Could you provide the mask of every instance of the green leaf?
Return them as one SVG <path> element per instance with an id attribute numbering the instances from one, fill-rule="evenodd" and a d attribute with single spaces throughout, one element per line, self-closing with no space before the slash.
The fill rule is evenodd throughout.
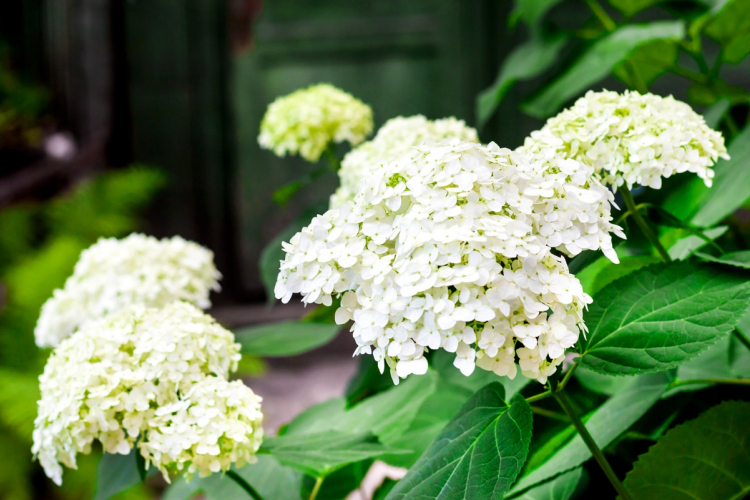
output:
<path id="1" fill-rule="evenodd" d="M 690 222 L 698 227 L 708 227 L 716 224 L 742 206 L 750 196 L 750 127 L 745 127 L 733 140 L 728 149 L 730 160 L 719 160 L 715 167 L 715 175 L 712 189 L 705 189 L 700 208 Z"/>
<path id="2" fill-rule="evenodd" d="M 96 488 L 96 493 L 95 500 L 106 500 L 117 494 L 134 486 L 142 481 L 137 465 L 136 455 L 138 448 L 134 446 L 127 455 L 104 453 L 101 458 L 97 469 Z"/>
<path id="3" fill-rule="evenodd" d="M 589 369 L 582 365 L 579 365 L 573 375 L 583 387 L 592 392 L 609 396 L 613 396 L 625 390 L 632 385 L 638 379 L 634 378 L 602 374 Z"/>
<path id="4" fill-rule="evenodd" d="M 733 38 L 726 46 L 722 56 L 724 61 L 731 64 L 738 64 L 750 54 L 750 33 L 744 33 Z"/>
<path id="5" fill-rule="evenodd" d="M 272 456 L 264 455 L 258 455 L 257 462 L 234 470 L 241 476 L 267 500 L 303 500 L 300 492 L 303 478 L 303 474 L 291 468 L 283 466 Z M 205 478 L 195 477 L 189 482 L 182 477 L 178 478 L 165 490 L 162 500 L 191 500 L 199 493 L 203 493 L 208 500 L 248 500 L 248 494 L 234 480 L 222 474 L 213 474 Z"/>
<path id="6" fill-rule="evenodd" d="M 324 213 L 328 207 L 327 203 L 319 203 L 307 209 L 279 234 L 263 248 L 259 261 L 259 265 L 261 277 L 267 296 L 267 301 L 271 304 L 275 302 L 274 289 L 279 272 L 280 262 L 286 257 L 282 247 L 282 242 L 288 241 L 298 232 L 308 225 L 316 215 Z"/>
<path id="7" fill-rule="evenodd" d="M 12 430 L 25 441 L 31 442 L 35 419 L 37 414 L 37 401 L 41 399 L 38 379 L 36 375 L 27 374 L 4 368 L 0 368 L 0 422 L 4 431 Z"/>
<path id="8" fill-rule="evenodd" d="M 617 66 L 613 72 L 615 76 L 631 88 L 638 89 L 643 83 L 648 88 L 656 79 L 676 64 L 680 46 L 673 40 L 655 40 L 638 46 L 628 58 Z"/>
<path id="9" fill-rule="evenodd" d="M 520 18 L 530 27 L 535 26 L 539 23 L 547 12 L 563 0 L 516 0 L 515 7 L 510 16 L 510 21 L 513 26 Z"/>
<path id="10" fill-rule="evenodd" d="M 722 98 L 717 101 L 708 108 L 703 114 L 706 124 L 713 129 L 717 129 L 723 117 L 731 107 L 731 101 L 727 98 Z"/>
<path id="11" fill-rule="evenodd" d="M 697 252 L 696 255 L 704 260 L 716 262 L 741 268 L 750 269 L 750 251 L 746 250 L 747 251 L 742 251 L 726 253 L 718 257 L 703 253 Z"/>
<path id="12" fill-rule="evenodd" d="M 730 369 L 734 378 L 750 378 L 750 349 L 735 335 L 730 336 L 730 346 L 729 355 Z M 750 332 L 750 314 L 745 316 L 738 326 L 738 329 L 743 332 Z"/>
<path id="13" fill-rule="evenodd" d="M 675 382 L 702 379 L 729 379 L 734 378 L 733 374 L 730 368 L 730 355 L 729 351 L 731 336 L 726 336 L 695 358 L 683 364 L 678 367 Z M 704 384 L 689 384 L 676 387 L 665 394 L 665 398 L 680 392 L 700 390 L 708 386 Z"/>
<path id="14" fill-rule="evenodd" d="M 720 43 L 724 47 L 728 46 L 738 37 L 740 37 L 750 32 L 750 3 L 745 0 L 720 0 L 711 12 L 711 18 L 705 26 L 704 31 L 706 35 Z"/>
<path id="15" fill-rule="evenodd" d="M 271 454 L 282 464 L 293 468 L 316 477 L 323 477 L 348 464 L 383 455 L 402 452 L 402 450 L 391 449 L 378 442 L 376 437 L 369 432 L 357 434 L 329 430 L 324 432 L 312 434 L 303 434 L 285 435 L 267 438 L 263 442 L 261 449 Z"/>
<path id="16" fill-rule="evenodd" d="M 619 10 L 627 17 L 632 17 L 635 13 L 663 2 L 667 0 L 608 0 L 608 3 Z"/>
<path id="17" fill-rule="evenodd" d="M 532 381 L 529 378 L 518 376 L 512 380 L 507 377 L 499 377 L 492 372 L 480 369 L 476 369 L 469 377 L 465 376 L 452 364 L 456 355 L 443 350 L 435 351 L 430 361 L 431 366 L 439 373 L 440 377 L 439 386 L 439 392 L 446 385 L 457 388 L 463 389 L 467 399 L 481 388 L 494 381 L 503 384 L 506 399 L 510 400 Z"/>
<path id="18" fill-rule="evenodd" d="M 750 428 L 747 424 L 747 418 L 750 413 L 750 402 L 726 401 L 704 412 L 697 418 L 668 431 L 662 438 L 635 462 L 633 469 L 626 476 L 624 486 L 634 498 L 657 498 L 661 500 L 682 500 L 687 498 L 721 500 L 740 500 L 750 493 Z"/>
<path id="19" fill-rule="evenodd" d="M 635 24 L 622 27 L 597 41 L 561 76 L 554 81 L 538 95 L 522 107 L 525 112 L 536 117 L 545 118 L 557 112 L 566 102 L 611 73 L 615 66 L 630 56 L 638 46 L 657 40 L 678 40 L 683 38 L 685 33 L 684 24 L 680 21 L 664 21 L 645 24 Z"/>
<path id="20" fill-rule="evenodd" d="M 661 261 L 660 257 L 650 256 L 635 256 L 631 257 L 625 257 L 620 260 L 620 264 L 615 264 L 605 258 L 607 265 L 596 275 L 590 288 L 587 293 L 594 295 L 606 286 L 616 280 L 649 265 L 657 263 Z"/>
<path id="21" fill-rule="evenodd" d="M 334 338 L 342 327 L 335 324 L 298 321 L 288 321 L 244 328 L 234 331 L 236 339 L 241 345 L 242 352 L 258 356 L 276 357 L 283 356 L 290 356 L 303 353 L 326 344 Z"/>
<path id="22" fill-rule="evenodd" d="M 478 391 L 461 409 L 420 459 L 388 495 L 387 500 L 395 500 L 419 498 L 464 499 L 501 499 L 509 489 L 525 461 L 531 436 L 532 420 L 531 408 L 522 396 L 516 395 L 509 407 L 504 401 L 504 391 L 501 385 L 495 382 Z"/>
<path id="23" fill-rule="evenodd" d="M 724 273 L 715 267 L 704 264 L 673 263 L 649 266 L 611 284 L 601 291 L 585 316 L 589 332 L 580 363 L 602 373 L 621 375 L 629 375 L 666 370 L 694 357 L 731 331 L 750 303 L 750 284 L 745 276 L 738 273 Z"/>
<path id="24" fill-rule="evenodd" d="M 721 99 L 728 99 L 731 104 L 743 104 L 747 102 L 750 94 L 744 88 L 731 85 L 723 81 L 718 81 L 710 84 L 696 83 L 690 86 L 687 92 L 688 100 L 694 104 L 705 106 L 709 106 Z"/>
<path id="25" fill-rule="evenodd" d="M 615 395 L 593 412 L 586 421 L 586 426 L 599 448 L 605 448 L 643 416 L 659 399 L 671 381 L 671 376 L 663 372 L 641 376 L 626 390 Z M 578 434 L 563 446 L 550 458 L 540 466 L 526 473 L 511 490 L 509 497 L 578 466 L 590 459 L 592 455 Z"/>
<path id="26" fill-rule="evenodd" d="M 484 125 L 494 113 L 510 88 L 519 80 L 526 80 L 539 75 L 549 68 L 558 58 L 559 53 L 566 43 L 568 38 L 559 36 L 551 40 L 544 40 L 540 37 L 535 37 L 516 48 L 504 61 L 496 80 L 492 85 L 477 96 L 476 109 L 477 120 L 480 127 Z"/>
<path id="27" fill-rule="evenodd" d="M 691 234 L 676 241 L 668 250 L 670 257 L 674 260 L 684 260 L 691 256 L 697 250 L 709 244 L 705 239 L 694 234 Z M 728 226 L 721 226 L 703 231 L 703 235 L 709 239 L 714 240 L 725 234 L 728 229 Z"/>
<path id="28" fill-rule="evenodd" d="M 572 500 L 580 490 L 584 487 L 587 480 L 587 475 L 582 467 L 577 467 L 551 480 L 530 489 L 520 496 L 516 497 L 519 500 Z"/>

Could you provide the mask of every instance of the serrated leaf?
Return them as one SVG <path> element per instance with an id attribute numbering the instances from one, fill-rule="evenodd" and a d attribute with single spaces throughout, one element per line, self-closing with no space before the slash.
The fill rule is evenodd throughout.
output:
<path id="1" fill-rule="evenodd" d="M 303 478 L 303 474 L 288 467 L 282 466 L 273 456 L 259 455 L 256 462 L 234 470 L 242 477 L 266 499 L 271 500 L 303 500 L 300 492 Z M 204 478 L 196 477 L 189 481 L 181 477 L 174 481 L 164 492 L 162 500 L 191 500 L 200 492 L 209 500 L 248 500 L 248 494 L 231 478 L 219 473 Z"/>
<path id="2" fill-rule="evenodd" d="M 601 449 L 605 448 L 643 416 L 659 399 L 673 378 L 668 374 L 663 372 L 638 377 L 635 383 L 626 390 L 617 394 L 608 400 L 591 414 L 586 421 L 586 427 L 596 443 Z M 539 467 L 528 472 L 515 484 L 509 496 L 515 495 L 550 478 L 579 466 L 592 457 L 591 453 L 580 437 L 577 435 Z"/>
<path id="3" fill-rule="evenodd" d="M 615 66 L 624 60 L 640 45 L 657 40 L 678 40 L 683 38 L 685 33 L 684 24 L 680 21 L 665 21 L 645 24 L 635 24 L 622 27 L 594 43 L 567 71 L 548 86 L 538 95 L 521 107 L 525 112 L 533 116 L 544 118 L 556 113 L 567 101 L 583 92 L 587 88 L 603 79 L 612 72 Z"/>
<path id="4" fill-rule="evenodd" d="M 540 37 L 536 37 L 517 47 L 504 61 L 496 80 L 492 85 L 477 96 L 476 107 L 476 115 L 479 126 L 484 125 L 494 113 L 504 97 L 517 80 L 526 80 L 539 75 L 549 68 L 557 59 L 560 51 L 568 40 L 564 37 L 557 37 L 551 40 L 544 40 Z"/>
<path id="5" fill-rule="evenodd" d="M 520 394 L 514 398 L 509 407 L 504 400 L 504 389 L 499 383 L 495 382 L 478 391 L 461 409 L 419 460 L 387 496 L 387 500 L 426 498 L 440 498 L 444 500 L 465 499 L 501 499 L 509 489 L 525 461 L 531 436 L 532 420 L 531 408 Z"/>
<path id="6" fill-rule="evenodd" d="M 321 433 L 286 435 L 266 438 L 263 443 L 261 449 L 270 454 L 282 464 L 315 477 L 323 477 L 348 464 L 383 455 L 409 451 L 389 448 L 378 442 L 376 437 L 369 432 L 357 434 L 329 430 Z"/>
<path id="7" fill-rule="evenodd" d="M 299 321 L 286 321 L 238 329 L 234 331 L 236 339 L 242 346 L 241 351 L 252 355 L 269 357 L 290 356 L 303 353 L 324 345 L 333 340 L 342 327 L 336 324 Z"/>
<path id="8" fill-rule="evenodd" d="M 624 486 L 634 498 L 657 498 L 661 500 L 682 500 L 687 498 L 721 500 L 740 500 L 750 493 L 750 428 L 747 424 L 747 418 L 750 413 L 750 402 L 728 401 L 707 410 L 697 418 L 668 431 L 662 438 L 635 462 L 633 469 L 626 476 Z"/>
<path id="9" fill-rule="evenodd" d="M 694 254 L 704 260 L 715 262 L 747 269 L 750 269 L 750 251 L 728 252 L 718 257 L 703 253 L 698 252 Z"/>
<path id="10" fill-rule="evenodd" d="M 578 491 L 580 491 L 587 481 L 587 475 L 585 471 L 581 466 L 576 468 L 528 490 L 523 494 L 517 497 L 512 497 L 521 500 L 569 500 L 573 499 Z"/>
<path id="11" fill-rule="evenodd" d="M 722 273 L 717 267 L 695 263 L 674 263 L 653 265 L 630 274 L 627 279 L 614 282 L 600 292 L 584 317 L 589 330 L 588 339 L 584 344 L 584 353 L 580 358 L 579 363 L 602 373 L 628 375 L 666 370 L 694 357 L 731 331 L 750 303 L 750 284 L 745 276 L 738 273 Z"/>
<path id="12" fill-rule="evenodd" d="M 634 256 L 632 257 L 625 257 L 621 259 L 619 264 L 612 263 L 607 259 L 605 259 L 607 265 L 599 272 L 595 276 L 589 290 L 585 291 L 592 296 L 612 282 L 649 265 L 657 263 L 661 261 L 660 257 L 650 256 Z"/>

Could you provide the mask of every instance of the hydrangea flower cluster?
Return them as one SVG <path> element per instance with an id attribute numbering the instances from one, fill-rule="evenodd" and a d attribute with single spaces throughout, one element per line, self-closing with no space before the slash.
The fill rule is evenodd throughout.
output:
<path id="1" fill-rule="evenodd" d="M 710 188 L 714 174 L 712 167 L 719 157 L 729 159 L 722 134 L 709 128 L 702 116 L 694 112 L 690 106 L 673 98 L 627 91 L 623 94 L 611 91 L 589 92 L 572 106 L 549 120 L 541 130 L 532 133 L 520 150 L 530 152 L 552 149 L 569 158 L 574 158 L 593 167 L 603 183 L 617 187 L 625 185 L 629 188 L 637 184 L 659 189 L 663 178 L 677 173 L 688 172 L 696 173 Z"/>
<path id="2" fill-rule="evenodd" d="M 583 326 L 582 310 L 592 299 L 583 292 L 580 282 L 568 271 L 565 260 L 551 253 L 552 247 L 574 255 L 584 249 L 601 249 L 615 261 L 610 232 L 622 233 L 610 220 L 612 193 L 591 178 L 592 168 L 572 159 L 559 159 L 550 151 L 531 156 L 496 147 L 494 143 L 487 146 L 456 140 L 414 147 L 410 152 L 380 166 L 365 180 L 356 200 L 317 217 L 283 246 L 286 253 L 275 289 L 275 296 L 286 303 L 294 293 L 302 293 L 304 303 L 332 304 L 332 294 L 341 294 L 341 306 L 335 314 L 340 325 L 353 318 L 353 334 L 358 346 L 355 354 L 373 353 L 382 371 L 387 363 L 395 383 L 412 373 L 422 374 L 427 370 L 426 350 L 442 348 L 457 354 L 453 364 L 468 376 L 476 365 L 513 378 L 516 373 L 516 356 L 524 375 L 544 382 L 564 358 L 564 350 L 574 345 Z"/>
<path id="3" fill-rule="evenodd" d="M 240 382 L 227 382 L 227 375 L 236 369 L 240 354 L 233 335 L 192 305 L 177 301 L 159 309 L 134 306 L 90 323 L 63 341 L 50 357 L 40 380 L 41 398 L 33 436 L 33 452 L 50 478 L 61 485 L 62 465 L 76 468 L 76 453 L 90 453 L 93 440 L 100 440 L 105 452 L 127 454 L 138 439 L 138 449 L 147 462 L 159 468 L 167 480 L 169 472 L 184 471 L 189 477 L 196 471 L 203 475 L 228 468 L 233 461 L 241 465 L 252 460 L 262 438 L 260 398 Z"/>
<path id="4" fill-rule="evenodd" d="M 331 142 L 339 143 L 347 141 L 352 145 L 358 145 L 373 129 L 372 109 L 361 101 L 329 84 L 317 84 L 276 99 L 269 107 L 262 121 L 258 141 L 261 147 L 272 150 L 278 156 L 284 156 L 288 153 L 299 154 L 309 162 L 316 162 Z"/>
<path id="5" fill-rule="evenodd" d="M 175 300 L 187 301 L 203 309 L 210 307 L 209 293 L 213 290 L 219 290 L 218 280 L 221 276 L 214 265 L 211 251 L 195 243 L 187 241 L 178 236 L 162 240 L 135 233 L 121 240 L 113 238 L 102 239 L 82 253 L 72 275 L 66 282 L 64 288 L 55 290 L 53 296 L 43 305 L 40 317 L 35 328 L 36 344 L 41 347 L 53 347 L 86 323 L 122 309 L 132 304 L 142 304 L 148 307 L 161 307 Z"/>
<path id="6" fill-rule="evenodd" d="M 466 125 L 464 121 L 453 117 L 431 121 L 420 115 L 408 117 L 399 117 L 388 120 L 378 131 L 375 137 L 354 149 L 345 155 L 338 173 L 341 185 L 331 197 L 330 208 L 337 208 L 347 201 L 353 200 L 359 189 L 362 179 L 371 173 L 376 166 L 396 156 L 406 153 L 413 147 L 427 141 L 439 142 L 445 139 L 457 138 L 463 141 L 478 143 L 479 139 L 475 129 Z"/>

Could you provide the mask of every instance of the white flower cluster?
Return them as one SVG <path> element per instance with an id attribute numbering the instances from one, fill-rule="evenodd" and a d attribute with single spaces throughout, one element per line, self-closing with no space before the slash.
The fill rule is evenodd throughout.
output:
<path id="1" fill-rule="evenodd" d="M 378 131 L 373 139 L 362 144 L 345 155 L 338 173 L 341 185 L 331 197 L 330 208 L 336 208 L 355 197 L 359 189 L 361 181 L 379 165 L 396 156 L 406 153 L 413 147 L 427 141 L 439 142 L 445 139 L 457 138 L 463 141 L 478 143 L 479 139 L 475 129 L 466 125 L 464 121 L 452 117 L 433 121 L 427 119 L 421 115 L 407 117 L 399 117 L 388 120 Z"/>
<path id="2" fill-rule="evenodd" d="M 288 153 L 299 154 L 309 162 L 317 162 L 321 155 L 332 141 L 338 143 L 347 141 L 352 145 L 358 145 L 373 129 L 372 109 L 361 101 L 329 84 L 317 84 L 276 99 L 269 107 L 262 121 L 258 141 L 261 147 L 272 150 L 278 156 L 284 156 Z"/>
<path id="3" fill-rule="evenodd" d="M 602 181 L 615 187 L 625 185 L 629 188 L 637 184 L 659 189 L 663 178 L 677 173 L 688 172 L 696 173 L 710 187 L 714 173 L 712 167 L 719 157 L 728 158 L 722 135 L 707 126 L 702 116 L 694 112 L 690 106 L 669 96 L 665 98 L 656 95 L 627 91 L 623 94 L 611 91 L 589 92 L 572 106 L 549 120 L 541 130 L 532 133 L 520 150 L 531 153 L 552 148 L 564 157 L 577 159 L 595 168 Z"/>
<path id="4" fill-rule="evenodd" d="M 51 479 L 61 485 L 62 465 L 76 468 L 76 453 L 90 453 L 93 440 L 100 440 L 105 452 L 127 454 L 137 440 L 140 451 L 148 463 L 157 466 L 168 480 L 168 473 L 184 470 L 189 476 L 196 470 L 203 476 L 218 470 L 226 470 L 233 461 L 244 463 L 252 460 L 262 437 L 260 399 L 240 382 L 226 382 L 230 371 L 236 370 L 240 355 L 232 333 L 219 326 L 211 317 L 186 302 L 173 302 L 159 310 L 135 306 L 90 323 L 63 341 L 50 357 L 40 380 L 41 398 L 33 436 L 33 452 Z"/>
<path id="5" fill-rule="evenodd" d="M 175 300 L 187 301 L 201 308 L 210 308 L 209 294 L 211 290 L 219 290 L 218 280 L 221 276 L 213 264 L 213 252 L 199 245 L 177 237 L 159 240 L 153 237 L 135 233 L 121 240 L 114 238 L 102 239 L 82 253 L 73 274 L 66 282 L 64 288 L 55 290 L 53 296 L 43 305 L 40 317 L 35 328 L 36 344 L 41 347 L 57 346 L 60 341 L 88 322 L 100 318 L 134 304 L 141 304 L 148 307 L 161 307 Z"/>
<path id="6" fill-rule="evenodd" d="M 575 255 L 583 249 L 602 249 L 614 261 L 610 231 L 621 233 L 610 221 L 611 192 L 591 179 L 592 168 L 573 160 L 557 159 L 552 151 L 530 156 L 497 147 L 453 140 L 434 145 L 426 143 L 377 168 L 376 173 L 365 180 L 356 200 L 319 216 L 283 246 L 286 253 L 274 294 L 286 303 L 294 293 L 301 293 L 306 303 L 332 304 L 332 294 L 343 294 L 336 318 L 340 324 L 354 319 L 352 330 L 360 353 L 373 353 L 382 370 L 387 362 L 394 380 L 427 370 L 425 350 L 442 348 L 456 353 L 455 365 L 465 374 L 470 374 L 476 365 L 512 377 L 516 376 L 516 355 L 525 376 L 544 382 L 564 358 L 564 349 L 573 346 L 583 325 L 582 308 L 591 301 L 562 259 L 550 253 L 554 247 Z"/>

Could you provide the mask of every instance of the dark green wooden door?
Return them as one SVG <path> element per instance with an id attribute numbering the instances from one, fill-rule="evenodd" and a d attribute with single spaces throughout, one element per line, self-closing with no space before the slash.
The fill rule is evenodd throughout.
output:
<path id="1" fill-rule="evenodd" d="M 237 175 L 238 217 L 242 281 L 247 290 L 259 290 L 260 284 L 257 263 L 262 247 L 288 224 L 305 204 L 325 201 L 338 184 L 333 174 L 306 189 L 286 209 L 280 209 L 271 199 L 273 190 L 314 167 L 296 157 L 280 159 L 257 146 L 259 124 L 267 105 L 277 97 L 314 83 L 329 82 L 361 99 L 373 107 L 376 128 L 391 117 L 421 113 L 430 118 L 453 116 L 473 122 L 474 96 L 492 79 L 496 66 L 489 61 L 488 48 L 497 41 L 489 39 L 493 26 L 489 3 L 482 0 L 412 0 L 406 1 L 364 0 L 269 0 L 255 27 L 254 45 L 248 52 L 236 55 L 233 64 L 233 87 L 237 134 Z"/>

